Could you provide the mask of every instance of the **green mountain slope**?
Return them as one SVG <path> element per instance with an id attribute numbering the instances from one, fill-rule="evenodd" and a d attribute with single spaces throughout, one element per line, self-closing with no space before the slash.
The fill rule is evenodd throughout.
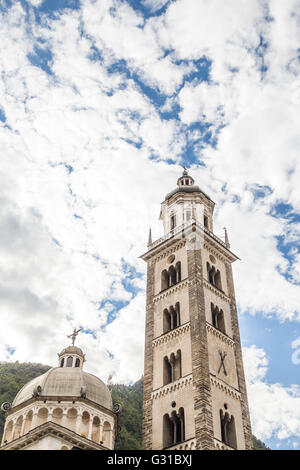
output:
<path id="1" fill-rule="evenodd" d="M 142 417 L 143 377 L 132 385 L 115 384 L 109 386 L 112 394 L 113 402 L 122 404 L 122 412 L 119 416 L 119 424 L 121 427 L 121 431 L 117 438 L 116 447 L 120 450 L 141 450 Z M 32 379 L 46 372 L 51 367 L 40 364 L 15 362 L 15 363 L 0 362 L 0 405 L 4 402 L 12 402 L 19 389 Z M 264 443 L 253 436 L 254 448 L 257 450 L 268 450 Z M 4 423 L 4 413 L 0 411 L 0 441 L 1 441 Z"/>

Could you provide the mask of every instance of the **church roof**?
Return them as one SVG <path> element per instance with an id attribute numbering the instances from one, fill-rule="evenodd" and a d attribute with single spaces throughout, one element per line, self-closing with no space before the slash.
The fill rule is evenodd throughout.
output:
<path id="1" fill-rule="evenodd" d="M 184 193 L 201 193 L 207 198 L 211 201 L 212 201 L 210 197 L 202 190 L 196 185 L 192 185 L 188 186 L 182 186 L 178 187 L 172 191 L 168 193 L 165 197 L 165 200 L 167 200 L 177 193 L 183 192 Z"/>
<path id="2" fill-rule="evenodd" d="M 60 352 L 59 356 L 61 356 L 65 354 L 76 354 L 80 356 L 84 357 L 84 353 L 83 353 L 82 349 L 74 345 L 72 345 L 65 348 Z"/>
<path id="3" fill-rule="evenodd" d="M 67 397 L 78 398 L 82 396 L 82 391 L 84 391 L 86 398 L 108 409 L 112 410 L 112 399 L 109 389 L 103 381 L 97 377 L 84 371 L 78 367 L 56 367 L 51 369 L 44 374 L 28 382 L 17 394 L 11 406 L 15 407 L 35 396 L 37 387 L 41 387 L 37 393 L 39 396 L 56 397 Z"/>

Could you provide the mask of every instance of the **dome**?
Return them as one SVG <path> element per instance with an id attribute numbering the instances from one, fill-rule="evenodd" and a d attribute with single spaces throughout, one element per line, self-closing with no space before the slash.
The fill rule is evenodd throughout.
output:
<path id="1" fill-rule="evenodd" d="M 165 196 L 165 200 L 167 200 L 177 193 L 202 193 L 204 196 L 210 200 L 212 199 L 202 190 L 196 185 L 191 185 L 189 186 L 182 186 L 177 188 L 170 192 Z"/>
<path id="2" fill-rule="evenodd" d="M 177 183 L 177 188 L 170 192 L 165 196 L 165 202 L 169 199 L 174 195 L 178 193 L 200 193 L 210 200 L 212 199 L 203 191 L 196 185 L 194 179 L 189 175 L 188 174 L 187 169 L 183 166 L 184 170 L 182 176 L 178 178 Z"/>
<path id="3" fill-rule="evenodd" d="M 81 348 L 78 347 L 73 345 L 74 346 L 69 346 L 65 348 L 60 352 L 59 356 L 61 356 L 65 354 L 76 354 L 80 356 L 84 357 L 84 354 Z"/>
<path id="4" fill-rule="evenodd" d="M 97 377 L 84 371 L 80 368 L 66 368 L 56 367 L 51 369 L 42 375 L 28 382 L 17 394 L 11 406 L 15 407 L 35 396 L 48 397 L 80 398 L 84 394 L 86 398 L 108 409 L 112 410 L 112 400 L 110 392 L 105 383 Z M 73 348 L 82 351 L 78 348 L 74 346 L 70 346 L 67 350 Z M 73 353 L 78 354 L 74 350 Z"/>

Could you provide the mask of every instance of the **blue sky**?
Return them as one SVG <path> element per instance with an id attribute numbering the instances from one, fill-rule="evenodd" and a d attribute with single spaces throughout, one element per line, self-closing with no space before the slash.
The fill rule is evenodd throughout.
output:
<path id="1" fill-rule="evenodd" d="M 300 2 L 296 0 L 230 0 L 221 3 L 217 0 L 43 0 L 0 1 L 1 86 L 0 91 L 0 146 L 2 163 L 0 173 L 0 246 L 2 263 L 0 269 L 0 308 L 6 324 L 5 334 L 0 332 L 0 360 L 33 360 L 53 364 L 57 351 L 65 345 L 67 332 L 80 325 L 85 333 L 81 339 L 88 358 L 89 369 L 103 378 L 128 383 L 142 375 L 145 302 L 145 266 L 139 257 L 146 249 L 149 225 L 155 239 L 163 234 L 158 218 L 160 204 L 165 194 L 174 188 L 182 165 L 186 165 L 198 184 L 216 203 L 214 225 L 216 235 L 223 236 L 223 226 L 228 228 L 232 249 L 242 260 L 235 263 L 234 271 L 253 428 L 256 434 L 273 448 L 299 448 L 300 422 L 299 353 L 300 345 L 299 306 L 300 260 L 299 247 L 300 195 L 299 184 L 300 32 Z"/>

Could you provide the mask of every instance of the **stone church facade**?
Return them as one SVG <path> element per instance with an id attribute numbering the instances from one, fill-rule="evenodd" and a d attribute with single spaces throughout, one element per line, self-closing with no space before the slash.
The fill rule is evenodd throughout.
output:
<path id="1" fill-rule="evenodd" d="M 252 449 L 252 437 L 243 365 L 232 270 L 232 263 L 239 258 L 231 251 L 226 230 L 224 242 L 213 233 L 214 202 L 197 186 L 185 170 L 177 182 L 178 187 L 167 195 L 161 206 L 160 217 L 164 226 L 164 236 L 153 243 L 150 232 L 147 252 L 141 258 L 147 262 L 147 280 L 143 417 L 143 449 L 239 449 Z"/>

